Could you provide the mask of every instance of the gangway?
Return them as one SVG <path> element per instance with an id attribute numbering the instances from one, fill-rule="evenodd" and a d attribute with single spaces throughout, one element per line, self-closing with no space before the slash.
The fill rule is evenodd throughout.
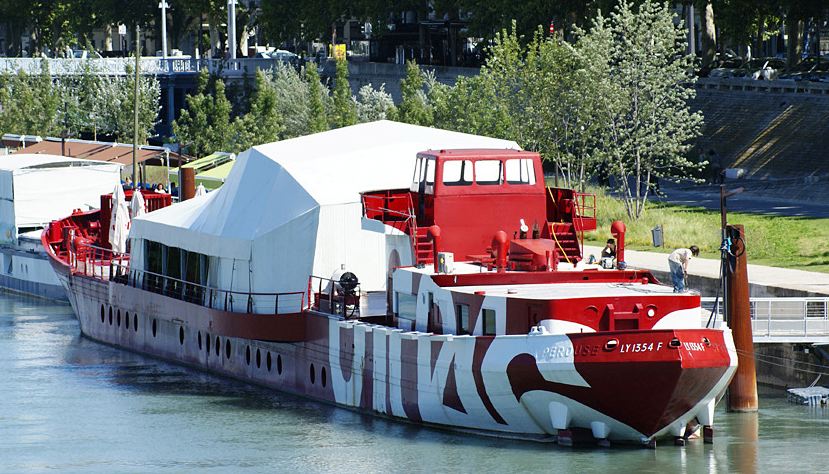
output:
<path id="1" fill-rule="evenodd" d="M 829 297 L 755 297 L 750 299 L 750 310 L 754 343 L 802 343 L 806 344 L 821 343 L 829 343 Z M 715 298 L 709 297 L 701 297 L 703 325 L 707 322 L 712 309 L 714 308 Z M 717 322 L 721 321 L 723 312 L 721 299 L 717 303 Z"/>

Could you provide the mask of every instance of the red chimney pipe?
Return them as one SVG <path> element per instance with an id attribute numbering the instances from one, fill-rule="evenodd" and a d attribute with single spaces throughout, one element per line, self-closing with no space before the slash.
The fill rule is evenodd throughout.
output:
<path id="1" fill-rule="evenodd" d="M 499 230 L 493 237 L 492 242 L 492 247 L 495 253 L 496 263 L 497 272 L 504 272 L 507 264 L 507 254 L 508 242 L 509 242 L 507 234 L 503 230 Z"/>
<path id="2" fill-rule="evenodd" d="M 624 260 L 624 242 L 626 227 L 622 221 L 616 220 L 611 225 L 611 234 L 616 240 L 616 254 L 617 268 L 621 269 L 625 269 Z"/>
<path id="3" fill-rule="evenodd" d="M 438 255 L 440 246 L 440 242 L 441 230 L 438 225 L 433 225 L 428 228 L 428 233 L 429 237 L 433 240 L 433 263 L 434 273 L 438 273 L 439 263 Z"/>

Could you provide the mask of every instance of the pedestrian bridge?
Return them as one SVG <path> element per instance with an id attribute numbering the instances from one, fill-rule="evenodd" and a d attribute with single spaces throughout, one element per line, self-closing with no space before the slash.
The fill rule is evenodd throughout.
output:
<path id="1" fill-rule="evenodd" d="M 829 343 L 829 297 L 789 297 L 767 298 L 750 298 L 750 310 L 754 343 L 802 343 L 806 344 L 821 343 Z M 707 323 L 716 298 L 702 297 L 703 316 L 703 324 Z M 722 302 L 717 301 L 717 321 L 722 321 Z"/>

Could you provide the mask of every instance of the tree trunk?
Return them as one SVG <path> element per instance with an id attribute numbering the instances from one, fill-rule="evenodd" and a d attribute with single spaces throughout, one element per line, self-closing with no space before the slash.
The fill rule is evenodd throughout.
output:
<path id="1" fill-rule="evenodd" d="M 104 51 L 113 51 L 112 24 L 107 24 L 104 29 Z"/>
<path id="2" fill-rule="evenodd" d="M 705 3 L 702 17 L 703 23 L 701 30 L 701 42 L 702 64 L 703 69 L 711 66 L 715 58 L 717 45 L 716 38 L 716 32 L 714 12 L 711 0 L 707 0 Z"/>
<path id="3" fill-rule="evenodd" d="M 790 12 L 786 19 L 786 31 L 788 36 L 787 43 L 787 63 L 788 67 L 792 67 L 796 65 L 801 61 L 802 47 L 801 36 L 803 28 L 803 23 L 802 19 L 796 17 Z"/>

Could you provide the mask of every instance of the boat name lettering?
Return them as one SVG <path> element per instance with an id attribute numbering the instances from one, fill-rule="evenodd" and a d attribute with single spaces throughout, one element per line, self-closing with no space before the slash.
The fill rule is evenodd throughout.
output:
<path id="1" fill-rule="evenodd" d="M 648 352 L 659 351 L 663 346 L 663 342 L 657 342 L 655 345 L 652 341 L 647 343 L 634 343 L 620 344 L 620 353 L 626 353 L 631 352 L 635 353 L 640 352 Z"/>
<path id="2" fill-rule="evenodd" d="M 705 346 L 703 343 L 691 342 L 684 342 L 683 344 L 685 349 L 689 351 L 705 351 Z"/>
<path id="3" fill-rule="evenodd" d="M 548 359 L 565 358 L 573 356 L 574 349 L 572 346 L 568 347 L 562 346 L 551 346 L 545 348 L 542 355 L 542 359 Z"/>

